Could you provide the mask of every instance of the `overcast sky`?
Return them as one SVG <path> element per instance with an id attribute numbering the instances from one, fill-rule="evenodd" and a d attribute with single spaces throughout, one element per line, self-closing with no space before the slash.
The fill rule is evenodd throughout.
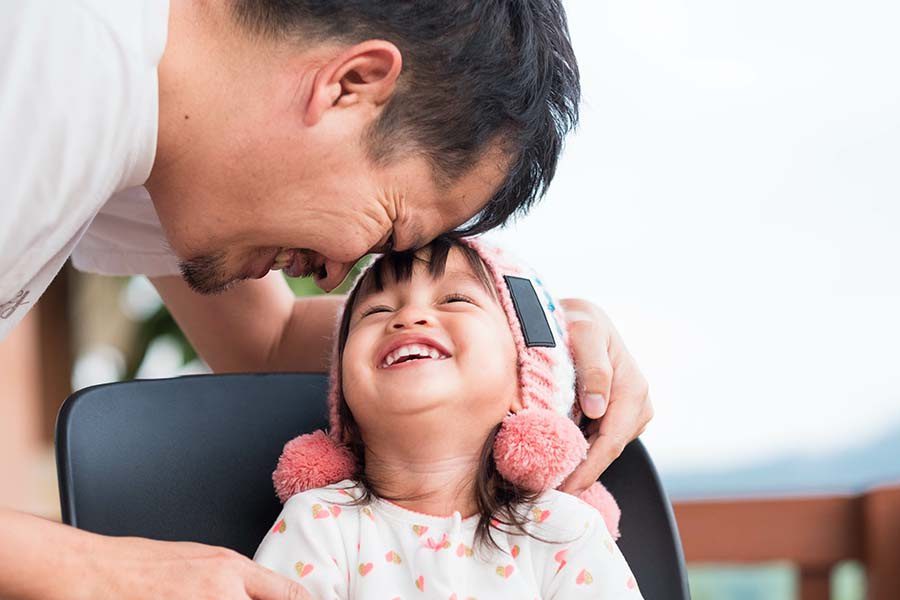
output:
<path id="1" fill-rule="evenodd" d="M 881 432 L 900 427 L 900 238 L 900 78 L 898 74 L 900 5 L 887 1 L 845 2 L 701 0 L 687 2 L 646 0 L 571 0 L 567 7 L 585 94 L 581 127 L 569 143 L 547 201 L 514 227 L 496 236 L 537 267 L 557 295 L 587 297 L 608 310 L 650 381 L 657 415 L 644 437 L 661 468 L 683 468 L 743 464 L 788 451 L 814 452 L 862 443 Z"/>

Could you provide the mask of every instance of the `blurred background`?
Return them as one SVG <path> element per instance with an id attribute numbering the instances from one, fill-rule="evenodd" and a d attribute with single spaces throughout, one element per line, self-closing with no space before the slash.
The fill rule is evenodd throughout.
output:
<path id="1" fill-rule="evenodd" d="M 900 350 L 900 278 L 898 274 L 900 206 L 900 80 L 898 73 L 900 4 L 878 0 L 855 2 L 696 0 L 687 2 L 652 0 L 569 0 L 567 7 L 585 93 L 581 127 L 571 138 L 548 198 L 523 220 L 492 236 L 537 267 L 556 295 L 588 298 L 607 310 L 651 384 L 656 415 L 644 436 L 675 506 L 684 541 L 694 599 L 752 600 L 900 598 L 885 587 L 900 560 Z M 71 390 L 104 382 L 206 371 L 145 279 L 91 277 L 66 268 L 30 316 L 0 346 L 0 467 L 9 474 L 3 496 L 28 511 L 59 519 L 51 437 L 56 410 Z M 317 292 L 307 281 L 291 281 L 298 295 Z"/>

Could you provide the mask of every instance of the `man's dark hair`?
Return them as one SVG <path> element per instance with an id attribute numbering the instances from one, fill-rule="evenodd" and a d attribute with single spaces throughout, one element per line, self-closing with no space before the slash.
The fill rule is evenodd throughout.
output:
<path id="1" fill-rule="evenodd" d="M 580 94 L 579 75 L 561 0 L 235 0 L 233 13 L 242 26 L 261 35 L 299 41 L 335 39 L 353 44 L 372 38 L 389 40 L 400 49 L 405 64 L 395 92 L 370 132 L 370 154 L 377 163 L 391 159 L 393 149 L 413 147 L 427 156 L 440 179 L 452 181 L 474 166 L 492 142 L 500 142 L 510 161 L 509 174 L 491 201 L 465 228 L 465 233 L 480 233 L 505 223 L 510 216 L 527 211 L 545 192 L 554 175 L 565 136 L 577 123 Z"/>

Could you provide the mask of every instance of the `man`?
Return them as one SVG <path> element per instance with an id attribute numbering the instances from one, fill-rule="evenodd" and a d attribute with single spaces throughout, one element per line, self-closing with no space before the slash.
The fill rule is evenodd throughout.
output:
<path id="1" fill-rule="evenodd" d="M 4 213 L 0 226 L 0 337 L 7 333 L 38 298 L 70 253 L 77 267 L 107 274 L 148 274 L 189 339 L 214 370 L 323 370 L 339 298 L 294 299 L 277 270 L 296 276 L 313 275 L 324 290 L 334 289 L 357 259 L 369 252 L 418 247 L 446 230 L 485 231 L 524 211 L 541 195 L 553 176 L 564 136 L 577 120 L 578 72 L 559 0 L 401 0 L 266 1 L 145 0 L 139 4 L 96 0 L 8 3 L 0 6 L 0 147 Z M 97 536 L 11 511 L 0 511 L 0 598 L 195 598 L 280 600 L 305 597 L 302 588 L 227 550 L 192 544 Z M 644 379 L 601 310 L 582 300 L 566 302 L 587 415 L 595 419 L 589 458 L 563 487 L 574 493 L 587 487 L 644 427 L 652 415 Z"/>

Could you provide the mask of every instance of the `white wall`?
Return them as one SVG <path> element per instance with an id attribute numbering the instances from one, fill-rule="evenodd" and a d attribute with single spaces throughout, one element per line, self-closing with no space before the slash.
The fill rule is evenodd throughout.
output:
<path id="1" fill-rule="evenodd" d="M 650 381 L 657 415 L 644 437 L 662 468 L 743 464 L 786 451 L 815 451 L 852 445 L 900 424 L 900 278 L 898 274 L 900 211 L 900 34 L 900 5 L 886 1 L 845 2 L 700 0 L 569 0 L 568 7 L 572 35 L 582 72 L 585 100 L 580 131 L 572 137 L 547 200 L 516 226 L 495 236 L 536 265 L 558 294 L 591 298 L 609 311 Z"/>

